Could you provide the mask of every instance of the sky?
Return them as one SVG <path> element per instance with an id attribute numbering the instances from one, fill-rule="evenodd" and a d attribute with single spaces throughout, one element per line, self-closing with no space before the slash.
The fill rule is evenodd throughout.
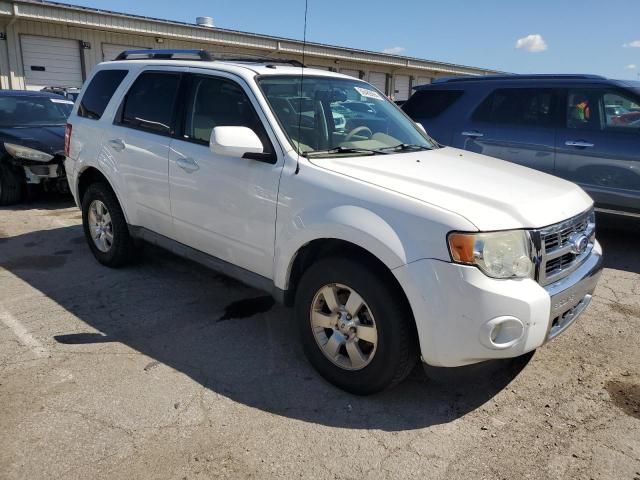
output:
<path id="1" fill-rule="evenodd" d="M 624 79 L 640 79 L 640 0 L 437 0 L 396 0 L 392 1 L 308 0 L 307 40 L 334 45 L 377 51 L 385 51 L 409 56 L 517 73 L 589 73 Z M 66 3 L 192 23 L 197 16 L 212 16 L 217 27 L 298 39 L 303 39 L 305 0 L 184 0 L 180 1 L 134 0 L 73 0 Z"/>

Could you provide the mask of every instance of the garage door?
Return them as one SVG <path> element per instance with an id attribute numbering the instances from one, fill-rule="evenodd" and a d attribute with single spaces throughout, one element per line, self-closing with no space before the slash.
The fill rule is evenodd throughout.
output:
<path id="1" fill-rule="evenodd" d="M 378 72 L 370 72 L 368 81 L 382 92 L 386 94 L 387 93 L 386 88 L 386 74 Z"/>
<path id="2" fill-rule="evenodd" d="M 330 69 L 329 67 L 316 65 L 309 65 L 310 68 L 318 69 L 323 70 L 329 71 Z"/>
<path id="3" fill-rule="evenodd" d="M 403 101 L 408 99 L 410 94 L 410 76 L 406 75 L 395 75 L 394 78 L 394 100 L 398 101 Z"/>
<path id="4" fill-rule="evenodd" d="M 145 49 L 145 47 L 141 47 L 102 43 L 103 60 L 106 61 L 114 60 L 118 55 L 124 51 L 129 50 L 136 50 Z"/>
<path id="5" fill-rule="evenodd" d="M 21 44 L 26 86 L 27 90 L 39 90 L 46 86 L 81 87 L 83 83 L 79 41 L 47 37 L 24 35 L 21 39 Z"/>
<path id="6" fill-rule="evenodd" d="M 358 70 L 348 69 L 341 69 L 340 72 L 341 73 L 345 75 L 352 76 L 350 77 L 360 78 L 360 73 Z"/>

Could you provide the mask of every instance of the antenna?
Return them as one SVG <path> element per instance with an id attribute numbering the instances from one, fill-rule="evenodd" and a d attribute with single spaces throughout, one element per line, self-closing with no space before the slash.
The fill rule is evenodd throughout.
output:
<path id="1" fill-rule="evenodd" d="M 304 27 L 303 35 L 302 58 L 301 72 L 298 99 L 298 141 L 297 150 L 298 154 L 297 159 L 295 174 L 299 174 L 300 154 L 301 126 L 302 112 L 302 101 L 304 74 L 305 57 L 306 49 L 307 20 L 308 8 L 308 0 L 305 0 Z"/>

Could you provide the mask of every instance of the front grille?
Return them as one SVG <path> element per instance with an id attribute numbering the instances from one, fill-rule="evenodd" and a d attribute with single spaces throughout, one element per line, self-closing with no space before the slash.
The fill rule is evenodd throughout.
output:
<path id="1" fill-rule="evenodd" d="M 593 209 L 571 219 L 536 231 L 540 240 L 539 251 L 539 263 L 538 280 L 540 284 L 546 285 L 564 278 L 577 268 L 588 256 L 593 246 L 595 239 L 595 219 Z M 580 253 L 575 252 L 572 237 L 576 234 L 584 234 L 589 240 L 586 250 Z"/>

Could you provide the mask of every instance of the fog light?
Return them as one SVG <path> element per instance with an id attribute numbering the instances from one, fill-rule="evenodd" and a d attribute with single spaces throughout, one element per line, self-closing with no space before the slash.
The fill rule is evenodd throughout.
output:
<path id="1" fill-rule="evenodd" d="M 518 318 L 510 316 L 503 316 L 494 318 L 481 327 L 480 340 L 483 345 L 492 349 L 503 349 L 510 348 L 523 338 L 524 330 L 524 324 Z"/>

